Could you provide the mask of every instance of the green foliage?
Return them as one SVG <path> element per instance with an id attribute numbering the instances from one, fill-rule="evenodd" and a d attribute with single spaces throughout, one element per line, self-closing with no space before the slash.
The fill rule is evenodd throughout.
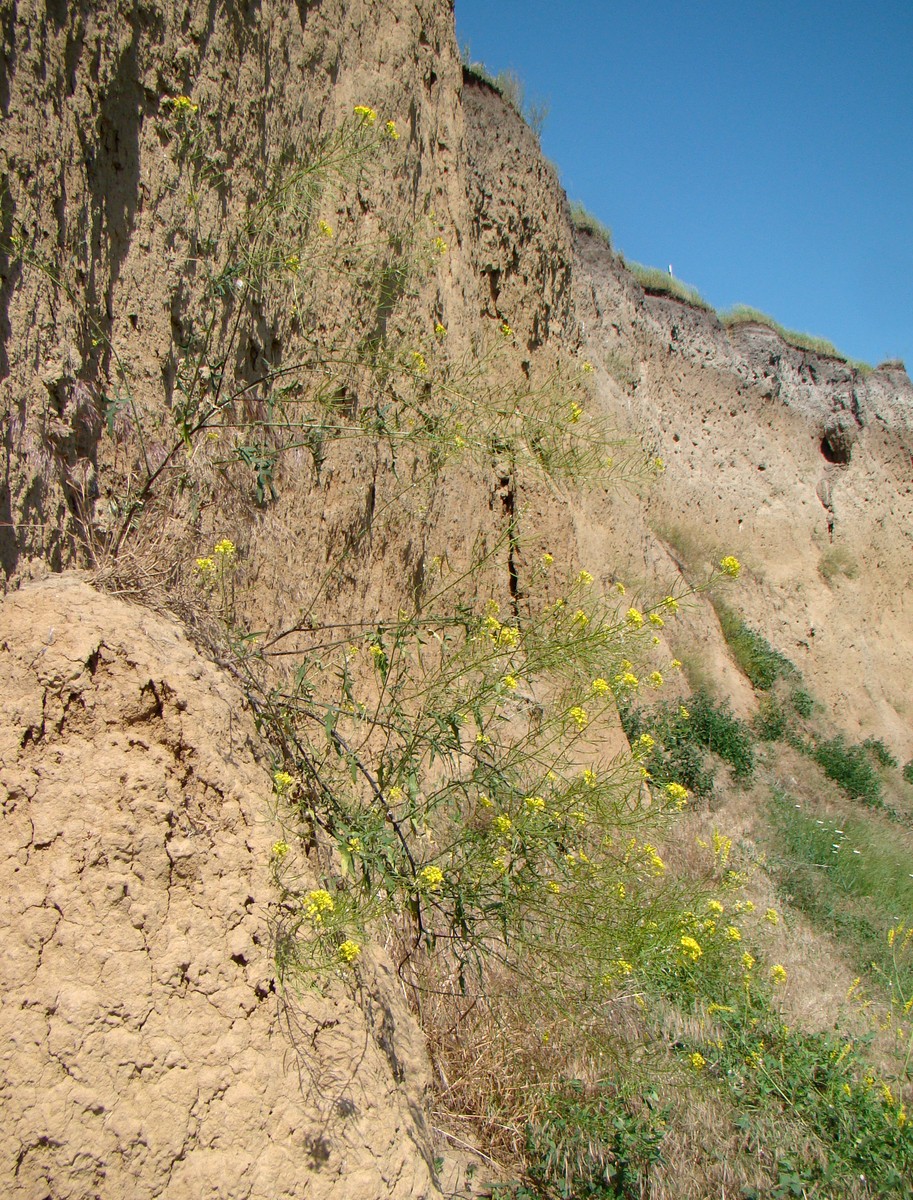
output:
<path id="1" fill-rule="evenodd" d="M 753 726 L 761 740 L 771 742 L 783 740 L 786 736 L 789 726 L 789 714 L 776 696 L 766 696 L 761 699 L 758 713 Z"/>
<path id="2" fill-rule="evenodd" d="M 798 716 L 804 719 L 810 718 L 814 712 L 815 702 L 810 693 L 803 688 L 799 687 L 794 689 L 790 694 L 790 702 L 794 710 Z"/>
<path id="3" fill-rule="evenodd" d="M 646 266 L 631 260 L 626 260 L 625 265 L 643 289 L 649 293 L 667 295 L 696 307 L 709 311 L 714 311 L 696 289 L 658 268 Z"/>
<path id="4" fill-rule="evenodd" d="M 707 694 L 698 693 L 689 700 L 689 722 L 694 739 L 724 760 L 731 768 L 736 779 L 744 781 L 750 780 L 754 770 L 753 740 L 749 726 L 734 716 L 728 703 L 715 704 Z"/>
<path id="5" fill-rule="evenodd" d="M 587 1089 L 581 1082 L 572 1080 L 546 1097 L 544 1112 L 527 1126 L 527 1175 L 534 1192 L 520 1184 L 493 1194 L 517 1199 L 555 1197 L 561 1200 L 634 1200 L 642 1195 L 652 1167 L 660 1161 L 669 1108 L 660 1107 L 655 1092 L 625 1098 L 614 1086 L 603 1082 Z"/>
<path id="6" fill-rule="evenodd" d="M 747 626 L 738 614 L 718 598 L 714 598 L 714 604 L 723 634 L 740 668 L 755 688 L 768 692 L 779 678 L 798 676 L 798 672 L 792 662 L 769 644 L 761 634 Z"/>
<path id="7" fill-rule="evenodd" d="M 645 738 L 648 747 L 641 751 L 641 760 L 655 786 L 662 787 L 674 782 L 684 786 L 696 797 L 709 797 L 713 792 L 715 772 L 712 763 L 708 762 L 706 752 L 711 752 L 729 765 L 736 779 L 747 782 L 754 772 L 754 753 L 752 732 L 746 724 L 734 716 L 727 702 L 717 704 L 703 691 L 691 696 L 685 705 L 663 703 L 651 709 L 639 708 L 624 698 L 618 707 L 623 727 L 631 745 Z"/>
<path id="8" fill-rule="evenodd" d="M 913 759 L 910 759 L 904 766 L 902 771 L 903 777 L 907 782 L 913 784 Z"/>
<path id="9" fill-rule="evenodd" d="M 841 787 L 851 799 L 859 799 L 871 807 L 881 807 L 883 803 L 883 787 L 868 754 L 863 746 L 848 744 L 841 734 L 831 739 L 816 742 L 813 756 L 827 776 Z"/>
<path id="10" fill-rule="evenodd" d="M 859 971 L 868 970 L 873 962 L 882 970 L 889 970 L 891 956 L 883 932 L 901 914 L 913 912 L 913 880 L 910 876 L 911 848 L 909 837 L 871 817 L 843 817 L 840 821 L 802 809 L 790 795 L 776 791 L 770 803 L 768 841 L 772 863 L 781 893 L 823 930 L 838 937 L 848 949 Z"/>
<path id="11" fill-rule="evenodd" d="M 610 250 L 612 246 L 612 231 L 594 215 L 578 200 L 570 203 L 571 220 L 576 229 L 585 231 L 603 242 Z"/>
<path id="12" fill-rule="evenodd" d="M 708 1040 L 695 1040 L 689 1044 L 705 1058 L 711 1076 L 739 1108 L 739 1126 L 758 1151 L 772 1143 L 778 1147 L 777 1185 L 764 1195 L 826 1197 L 846 1194 L 845 1189 L 864 1175 L 867 1195 L 898 1197 L 913 1195 L 913 1125 L 907 1123 L 902 1100 L 888 1085 L 877 1083 L 860 1044 L 828 1033 L 810 1033 L 783 1024 L 765 1000 L 756 995 L 732 1011 L 719 1010 Z"/>
<path id="13" fill-rule="evenodd" d="M 724 326 L 732 328 L 745 324 L 761 324 L 774 331 L 787 343 L 797 348 L 807 350 L 820 355 L 835 358 L 861 368 L 871 370 L 868 364 L 854 362 L 837 350 L 835 346 L 827 340 L 787 329 L 774 319 L 761 311 L 745 305 L 736 305 L 731 310 L 720 314 L 720 319 Z"/>
<path id="14" fill-rule="evenodd" d="M 870 736 L 861 743 L 878 765 L 884 768 L 895 769 L 899 766 L 899 762 L 887 746 L 884 741 Z"/>
<path id="15" fill-rule="evenodd" d="M 622 702 L 619 707 L 622 724 L 629 742 L 633 745 L 645 734 L 655 742 L 650 751 L 644 754 L 643 763 L 655 785 L 661 788 L 671 783 L 679 783 L 697 798 L 708 798 L 713 792 L 715 772 L 712 764 L 707 762 L 703 746 L 691 722 L 689 710 L 682 705 L 662 704 L 652 709 L 637 708 L 629 702 Z"/>

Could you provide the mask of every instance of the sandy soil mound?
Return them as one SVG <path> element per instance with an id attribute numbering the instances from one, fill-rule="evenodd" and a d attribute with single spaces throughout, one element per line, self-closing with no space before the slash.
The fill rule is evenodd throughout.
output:
<path id="1" fill-rule="evenodd" d="M 149 1197 L 415 1197 L 435 1194 L 419 1113 L 425 1081 L 423 1049 L 387 966 L 367 963 L 357 981 L 333 983 L 323 994 L 284 995 L 274 978 L 270 944 L 270 849 L 281 832 L 270 815 L 270 776 L 254 755 L 253 726 L 236 688 L 192 647 L 177 625 L 98 593 L 77 577 L 64 574 L 6 596 L 0 607 L 0 789 L 6 828 L 0 882 L 4 911 L 0 924 L 1 1176 L 7 1197 Z"/>

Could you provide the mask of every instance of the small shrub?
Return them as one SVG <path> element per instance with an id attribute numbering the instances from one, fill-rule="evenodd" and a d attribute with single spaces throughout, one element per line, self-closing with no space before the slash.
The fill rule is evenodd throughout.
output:
<path id="1" fill-rule="evenodd" d="M 655 1096 L 651 1095 L 627 1101 L 609 1084 L 600 1084 L 588 1090 L 578 1081 L 569 1081 L 565 1089 L 550 1095 L 545 1115 L 527 1126 L 528 1175 L 532 1183 L 563 1200 L 603 1200 L 640 1197 L 651 1167 L 658 1162 L 665 1131 L 666 1110 L 657 1111 Z"/>
<path id="2" fill-rule="evenodd" d="M 787 711 L 775 697 L 769 696 L 762 700 L 754 725 L 757 735 L 761 740 L 770 742 L 783 740 L 787 733 L 789 717 Z"/>
<path id="3" fill-rule="evenodd" d="M 882 785 L 864 748 L 857 745 L 848 745 L 842 736 L 838 736 L 832 739 L 818 742 L 815 748 L 814 757 L 827 776 L 835 782 L 851 797 L 874 807 L 882 807 Z"/>
<path id="4" fill-rule="evenodd" d="M 661 788 L 670 783 L 679 783 L 697 798 L 708 798 L 713 792 L 715 773 L 713 766 L 706 763 L 703 748 L 690 725 L 690 711 L 683 706 L 666 704 L 652 710 L 635 709 L 621 704 L 620 711 L 623 728 L 632 746 L 642 734 L 647 733 L 654 739 L 655 745 L 643 762 L 654 786 Z"/>
<path id="5" fill-rule="evenodd" d="M 717 705 L 705 694 L 698 694 L 689 701 L 689 724 L 695 740 L 720 757 L 730 766 L 736 779 L 746 781 L 751 778 L 754 770 L 753 738 L 749 727 L 735 716 L 727 702 Z"/>
<path id="6" fill-rule="evenodd" d="M 862 744 L 879 766 L 886 768 L 895 769 L 899 766 L 898 760 L 892 753 L 883 740 L 869 737 Z"/>
<path id="7" fill-rule="evenodd" d="M 716 771 L 707 761 L 705 751 L 714 753 L 731 767 L 735 777 L 740 780 L 750 779 L 754 769 L 753 735 L 747 725 L 734 716 L 726 703 L 718 705 L 705 693 L 697 692 L 688 700 L 687 705 L 663 704 L 652 710 L 637 709 L 624 705 L 620 706 L 622 725 L 631 744 L 646 732 L 655 744 L 642 760 L 654 786 L 662 787 L 675 781 L 685 787 L 697 798 L 712 796 Z"/>
<path id="8" fill-rule="evenodd" d="M 829 583 L 841 576 L 848 579 L 856 579 L 859 573 L 859 565 L 857 560 L 844 546 L 836 545 L 831 547 L 822 554 L 818 568 L 820 575 Z"/>
<path id="9" fill-rule="evenodd" d="M 804 719 L 810 718 L 814 710 L 815 704 L 813 697 L 807 691 L 802 688 L 796 688 L 790 694 L 790 702 L 797 715 Z"/>
<path id="10" fill-rule="evenodd" d="M 910 759 L 904 766 L 902 771 L 903 777 L 907 782 L 913 784 L 913 759 Z"/>

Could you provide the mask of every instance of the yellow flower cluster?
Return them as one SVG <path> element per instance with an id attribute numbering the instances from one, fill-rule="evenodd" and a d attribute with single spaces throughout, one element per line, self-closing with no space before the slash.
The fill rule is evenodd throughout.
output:
<path id="1" fill-rule="evenodd" d="M 660 671 L 657 670 L 650 673 L 649 679 L 651 686 L 657 689 L 662 687 L 664 680 Z"/>
<path id="2" fill-rule="evenodd" d="M 222 558 L 227 562 L 232 560 L 236 554 L 236 548 L 232 541 L 227 538 L 222 538 L 214 547 L 214 553 Z"/>
<path id="3" fill-rule="evenodd" d="M 419 373 L 423 374 L 427 372 L 428 368 L 427 362 L 423 354 L 419 351 L 413 351 L 411 356 L 413 368 Z"/>
<path id="4" fill-rule="evenodd" d="M 524 801 L 524 803 L 529 810 L 535 812 L 540 812 L 544 810 L 546 806 L 546 803 L 543 797 L 537 796 L 527 796 Z"/>
<path id="5" fill-rule="evenodd" d="M 629 626 L 634 629 L 638 629 L 642 627 L 644 623 L 644 619 L 641 613 L 634 607 L 630 607 L 626 614 L 626 621 Z"/>
<path id="6" fill-rule="evenodd" d="M 609 684 L 605 679 L 600 677 L 593 680 L 591 687 L 592 692 L 596 695 L 606 695 L 610 690 Z"/>
<path id="7" fill-rule="evenodd" d="M 733 578 L 738 578 L 741 570 L 741 564 L 734 556 L 728 555 L 721 559 L 719 565 L 721 570 L 727 575 Z"/>
<path id="8" fill-rule="evenodd" d="M 448 246 L 442 237 L 438 236 L 434 240 L 432 244 L 437 253 L 443 256 L 448 250 Z"/>
<path id="9" fill-rule="evenodd" d="M 510 832 L 512 828 L 512 820 L 505 814 L 500 814 L 493 820 L 493 827 L 499 834 L 504 835 Z"/>
<path id="10" fill-rule="evenodd" d="M 323 236 L 330 238 L 334 238 L 334 231 L 331 225 L 323 219 L 318 222 L 318 227 Z"/>
<path id="11" fill-rule="evenodd" d="M 501 681 L 502 686 L 507 690 L 512 691 L 517 689 L 518 685 L 518 681 L 514 675 L 505 675 Z"/>
<path id="12" fill-rule="evenodd" d="M 579 706 L 573 706 L 570 710 L 568 715 L 575 724 L 580 732 L 587 726 L 589 718 L 586 710 Z"/>
<path id="13" fill-rule="evenodd" d="M 572 424 L 576 424 L 580 419 L 584 411 L 582 407 L 576 402 L 572 402 L 570 406 L 568 421 Z"/>
<path id="14" fill-rule="evenodd" d="M 666 784 L 664 790 L 670 801 L 679 811 L 688 802 L 689 793 L 687 789 L 682 785 L 676 782 L 671 782 Z"/>
<path id="15" fill-rule="evenodd" d="M 171 98 L 171 104 L 175 112 L 183 114 L 198 111 L 198 105 L 193 102 L 187 95 L 181 95 L 176 97 Z"/>
<path id="16" fill-rule="evenodd" d="M 444 873 L 438 866 L 430 865 L 423 868 L 418 875 L 418 882 L 420 887 L 428 891 L 439 891 L 444 881 Z"/>
<path id="17" fill-rule="evenodd" d="M 272 845 L 272 856 L 278 860 L 283 859 L 290 851 L 291 847 L 285 840 L 279 840 Z"/>
<path id="18" fill-rule="evenodd" d="M 594 582 L 594 577 L 587 569 L 583 569 L 578 573 L 576 582 L 579 584 L 588 586 Z"/>
<path id="19" fill-rule="evenodd" d="M 304 899 L 304 913 L 316 925 L 322 924 L 324 915 L 334 911 L 335 905 L 332 896 L 324 889 L 316 889 L 307 893 Z"/>
<path id="20" fill-rule="evenodd" d="M 780 964 L 774 964 L 770 972 L 772 981 L 776 984 L 782 984 L 786 982 L 787 977 L 787 973 L 784 967 Z"/>
<path id="21" fill-rule="evenodd" d="M 279 795 L 283 795 L 289 791 L 295 781 L 293 776 L 287 772 L 281 770 L 274 773 L 273 779 L 276 791 Z"/>
<path id="22" fill-rule="evenodd" d="M 361 946 L 349 938 L 342 942 L 338 948 L 337 953 L 339 960 L 345 965 L 352 966 L 361 954 Z"/>
<path id="23" fill-rule="evenodd" d="M 363 105 L 358 105 L 354 107 L 354 113 L 360 120 L 363 125 L 373 125 L 377 118 L 377 114 L 375 110 L 369 106 Z"/>
<path id="24" fill-rule="evenodd" d="M 393 120 L 388 120 L 385 125 L 385 131 L 388 138 L 394 141 L 399 140 L 400 135 Z"/>
<path id="25" fill-rule="evenodd" d="M 693 937 L 686 935 L 681 937 L 680 943 L 684 956 L 694 962 L 698 961 L 703 953 L 701 946 Z"/>

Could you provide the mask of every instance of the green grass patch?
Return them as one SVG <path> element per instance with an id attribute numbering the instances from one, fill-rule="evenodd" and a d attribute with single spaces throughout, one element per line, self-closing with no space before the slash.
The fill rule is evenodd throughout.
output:
<path id="1" fill-rule="evenodd" d="M 769 692 L 778 679 L 799 676 L 798 670 L 790 660 L 778 651 L 758 632 L 750 628 L 737 613 L 718 598 L 714 598 L 713 602 L 724 637 L 739 667 L 756 689 Z"/>
<path id="2" fill-rule="evenodd" d="M 774 331 L 789 345 L 821 355 L 838 359 L 866 373 L 872 370 L 869 364 L 856 360 L 852 360 L 836 348 L 829 340 L 788 329 L 767 314 L 755 308 L 745 305 L 736 305 L 732 309 L 720 314 L 720 320 L 725 327 L 732 328 L 747 324 L 760 324 Z"/>
<path id="3" fill-rule="evenodd" d="M 697 289 L 658 268 L 647 266 L 631 260 L 626 260 L 625 265 L 644 290 L 651 294 L 667 295 L 704 310 L 713 312 L 713 308 L 701 295 Z"/>
<path id="4" fill-rule="evenodd" d="M 579 201 L 572 201 L 570 205 L 570 214 L 572 223 L 576 229 L 586 232 L 599 239 L 610 249 L 612 245 L 612 234 L 610 229 L 593 214 Z"/>
<path id="5" fill-rule="evenodd" d="M 891 971 L 891 952 L 886 939 L 886 931 L 913 911 L 913 846 L 895 827 L 885 828 L 877 818 L 861 816 L 835 820 L 799 807 L 792 796 L 777 791 L 772 797 L 768 813 L 771 862 L 782 895 L 823 930 L 835 936 L 844 944 L 860 974 L 872 967 L 887 973 Z M 908 985 L 913 987 L 913 968 L 907 968 Z"/>

